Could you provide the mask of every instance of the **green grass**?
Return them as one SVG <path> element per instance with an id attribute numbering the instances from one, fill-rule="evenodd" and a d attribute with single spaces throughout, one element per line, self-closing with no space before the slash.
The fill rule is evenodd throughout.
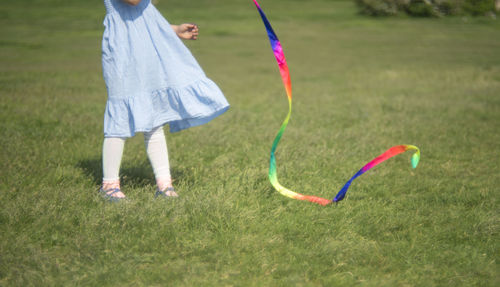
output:
<path id="1" fill-rule="evenodd" d="M 96 193 L 101 177 L 102 122 L 106 95 L 100 64 L 100 46 L 104 8 L 101 1 L 15 0 L 0 4 L 0 216 L 0 285 L 189 286 L 499 286 L 500 109 L 500 21 L 483 18 L 412 19 L 406 18 L 373 19 L 357 15 L 353 2 L 317 0 L 304 1 L 264 0 L 260 1 L 284 46 L 294 86 L 294 112 L 277 152 L 279 182 L 297 192 L 332 198 L 347 179 L 368 161 L 394 144 L 415 144 L 423 150 L 419 168 L 411 170 L 409 154 L 401 155 L 375 168 L 353 183 L 345 201 L 327 208 L 282 197 L 272 189 L 267 178 L 270 145 L 287 111 L 286 98 L 264 28 L 251 0 L 160 0 L 158 8 L 173 23 L 193 21 L 202 27 L 199 41 L 187 43 L 208 75 L 220 85 L 232 107 L 229 112 L 209 124 L 167 136 L 173 176 L 181 198 L 171 201 L 154 201 L 154 179 L 140 135 L 127 141 L 122 168 L 122 185 L 130 201 L 118 204 L 105 203 Z"/>

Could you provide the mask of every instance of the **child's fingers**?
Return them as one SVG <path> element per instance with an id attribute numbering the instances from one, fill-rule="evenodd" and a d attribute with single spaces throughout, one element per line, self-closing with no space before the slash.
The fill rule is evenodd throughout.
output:
<path id="1" fill-rule="evenodd" d="M 197 25 L 194 23 L 190 23 L 191 31 L 192 35 L 192 39 L 195 40 L 196 40 L 199 33 L 199 30 L 198 25 Z"/>
<path id="2" fill-rule="evenodd" d="M 184 23 L 186 24 L 182 24 L 182 30 L 184 33 L 188 33 L 190 34 L 186 35 L 187 39 L 191 39 L 196 40 L 199 33 L 199 29 L 197 24 L 193 23 Z"/>

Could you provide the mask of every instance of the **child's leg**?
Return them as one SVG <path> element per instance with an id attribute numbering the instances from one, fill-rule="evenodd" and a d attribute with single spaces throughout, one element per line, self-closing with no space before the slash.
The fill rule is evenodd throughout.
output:
<path id="1" fill-rule="evenodd" d="M 120 166 L 125 142 L 125 138 L 111 138 L 105 137 L 103 144 L 103 183 L 102 190 L 110 190 L 110 194 L 112 192 L 111 190 L 116 188 L 120 189 L 119 172 Z M 121 192 L 113 193 L 113 197 L 122 198 L 126 196 Z"/>
<path id="2" fill-rule="evenodd" d="M 165 136 L 162 127 L 158 127 L 150 132 L 144 132 L 144 139 L 146 150 L 154 172 L 158 189 L 158 190 L 163 191 L 168 188 L 172 187 L 172 183 L 168 155 L 167 146 Z M 172 192 L 172 196 L 177 196 L 176 192 Z"/>

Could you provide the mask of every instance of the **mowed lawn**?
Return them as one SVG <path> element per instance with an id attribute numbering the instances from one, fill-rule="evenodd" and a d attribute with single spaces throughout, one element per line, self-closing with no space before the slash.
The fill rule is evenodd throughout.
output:
<path id="1" fill-rule="evenodd" d="M 260 16 L 250 0 L 159 0 L 157 7 L 171 23 L 196 22 L 201 28 L 200 40 L 186 43 L 208 75 L 221 87 L 232 107 L 226 114 L 206 125 L 167 136 L 174 185 L 182 197 L 170 201 L 154 200 L 154 179 L 140 134 L 127 141 L 122 166 L 122 187 L 129 201 L 111 205 L 97 195 L 101 177 L 102 126 L 106 95 L 100 61 L 100 47 L 105 9 L 101 0 L 17 0 L 0 2 L 0 285 L 5 286 L 143 286 L 498 286 L 500 282 L 499 260 L 500 136 L 500 19 L 461 17 L 435 19 L 371 18 L 358 15 L 353 1 L 304 0 L 263 0 L 259 1 L 280 38 L 290 67 L 294 93 L 292 118 L 277 150 L 278 176 L 284 186 L 301 193 L 333 198 L 342 185 L 364 164 L 393 145 L 414 144 L 422 150 L 421 162 L 417 169 L 410 168 L 410 153 L 402 154 L 369 171 L 353 183 L 344 201 L 325 207 L 286 198 L 274 191 L 267 178 L 270 147 L 289 106 Z"/>

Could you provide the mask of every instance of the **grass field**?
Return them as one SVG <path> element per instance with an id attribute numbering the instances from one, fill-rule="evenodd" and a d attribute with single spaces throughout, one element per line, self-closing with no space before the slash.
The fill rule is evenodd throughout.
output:
<path id="1" fill-rule="evenodd" d="M 282 197 L 272 189 L 267 178 L 269 149 L 287 110 L 286 98 L 263 25 L 251 0 L 159 0 L 158 9 L 173 23 L 195 21 L 201 28 L 200 40 L 187 43 L 209 77 L 219 84 L 231 105 L 231 110 L 209 124 L 167 136 L 174 184 L 182 197 L 172 201 L 155 201 L 153 176 L 140 135 L 127 141 L 122 167 L 122 187 L 130 200 L 119 204 L 105 203 L 97 194 L 101 176 L 102 121 L 106 95 L 100 64 L 100 46 L 104 8 L 101 0 L 15 0 L 0 3 L 0 247 L 0 286 L 48 285 L 127 286 L 494 286 L 500 285 L 499 196 L 500 172 L 500 21 L 487 18 L 416 19 L 404 18 L 375 19 L 359 16 L 352 1 L 311 0 L 307 1 L 260 0 L 281 41 L 289 64 L 294 88 L 294 111 L 277 152 L 279 182 L 295 191 L 331 198 L 361 166 L 394 144 L 415 144 L 423 152 L 419 168 L 411 170 L 409 154 L 403 154 L 377 167 L 354 182 L 344 202 L 327 208 Z"/>

